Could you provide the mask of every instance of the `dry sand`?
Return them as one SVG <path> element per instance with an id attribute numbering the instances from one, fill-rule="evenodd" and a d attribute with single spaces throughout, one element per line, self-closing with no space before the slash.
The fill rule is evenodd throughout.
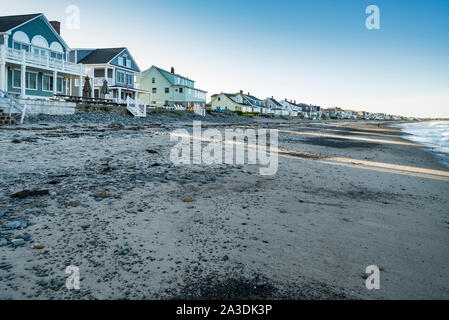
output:
<path id="1" fill-rule="evenodd" d="M 130 126 L 82 125 L 26 125 L 15 130 L 0 129 L 0 178 L 0 238 L 8 242 L 0 248 L 0 299 L 165 299 L 178 298 L 411 299 L 449 299 L 449 171 L 421 147 L 408 142 L 397 129 L 366 122 L 343 122 L 277 124 L 251 123 L 254 128 L 262 127 L 279 129 L 279 148 L 287 150 L 279 157 L 279 170 L 275 176 L 260 176 L 257 165 L 234 166 L 222 165 L 172 166 L 169 157 L 172 144 L 167 134 L 183 124 Z M 369 264 L 381 267 L 380 290 L 366 290 L 364 270 Z M 66 265 L 79 266 L 81 275 L 80 291 L 66 290 Z M 49 195 L 15 199 L 11 195 L 24 189 L 49 191 Z M 19 220 L 23 225 L 9 230 L 4 224 Z M 24 245 L 15 246 L 9 241 L 20 238 L 27 240 Z M 34 243 L 42 244 L 44 249 L 30 249 Z"/>

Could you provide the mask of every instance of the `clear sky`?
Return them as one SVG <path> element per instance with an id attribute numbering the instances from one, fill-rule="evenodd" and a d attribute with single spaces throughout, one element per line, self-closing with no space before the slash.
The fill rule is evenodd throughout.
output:
<path id="1" fill-rule="evenodd" d="M 273 96 L 279 99 L 285 98 L 326 107 L 340 106 L 344 108 L 413 116 L 449 117 L 449 0 L 313 0 L 308 1 L 294 0 L 129 0 L 125 1 L 107 0 L 15 0 L 0 0 L 0 15 L 42 12 L 51 20 L 66 21 L 65 9 L 70 4 L 80 8 L 80 30 L 69 30 L 63 26 L 62 35 L 70 47 L 128 47 L 142 70 L 154 65 L 167 69 L 173 66 L 176 72 L 197 81 L 196 86 L 211 93 L 236 92 L 241 89 L 261 98 Z M 380 30 L 368 30 L 365 26 L 367 5 L 377 5 L 380 10 Z"/>

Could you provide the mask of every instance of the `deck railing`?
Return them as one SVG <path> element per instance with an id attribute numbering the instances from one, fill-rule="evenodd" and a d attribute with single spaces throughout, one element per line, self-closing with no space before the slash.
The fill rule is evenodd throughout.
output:
<path id="1" fill-rule="evenodd" d="M 78 64 L 59 59 L 53 58 L 47 56 L 37 55 L 33 53 L 6 47 L 5 45 L 0 45 L 0 60 L 5 59 L 8 63 L 8 61 L 13 63 L 24 64 L 31 67 L 41 67 L 58 71 L 78 74 L 82 74 L 83 72 L 82 64 Z"/>

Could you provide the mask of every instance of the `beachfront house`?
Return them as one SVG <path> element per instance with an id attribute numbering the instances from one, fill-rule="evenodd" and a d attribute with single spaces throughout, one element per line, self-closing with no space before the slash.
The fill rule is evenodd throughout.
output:
<path id="1" fill-rule="evenodd" d="M 140 88 L 139 82 L 141 70 L 127 48 L 123 47 L 118 48 L 84 49 L 74 49 L 70 54 L 71 59 L 84 65 L 84 73 L 89 76 L 91 87 L 90 97 L 95 98 L 104 98 L 111 99 L 115 102 L 120 103 L 125 103 L 127 96 L 135 100 L 141 94 L 147 94 L 148 92 Z M 102 87 L 106 81 L 108 88 L 108 94 L 102 95 Z M 73 84 L 73 90 L 80 90 L 80 82 L 76 80 Z M 81 89 L 84 85 L 84 82 L 81 82 Z"/>
<path id="2" fill-rule="evenodd" d="M 281 114 L 279 115 L 284 116 L 290 116 L 294 117 L 298 116 L 298 112 L 301 111 L 299 107 L 300 106 L 297 106 L 295 102 L 285 99 L 278 102 L 280 103 L 282 107 Z"/>
<path id="3" fill-rule="evenodd" d="M 75 80 L 81 81 L 83 73 L 83 66 L 75 61 L 69 59 L 70 49 L 60 34 L 60 23 L 56 21 L 48 21 L 44 14 L 39 13 L 24 15 L 4 16 L 0 17 L 0 90 L 13 97 L 24 99 L 42 99 L 47 100 L 56 96 L 68 94 L 81 95 L 81 91 L 70 91 L 69 84 Z"/>
<path id="4" fill-rule="evenodd" d="M 267 113 L 271 114 L 276 115 L 276 112 L 278 115 L 282 112 L 283 108 L 281 104 L 272 96 L 271 98 L 266 98 L 264 101 L 264 105 L 267 110 Z"/>
<path id="5" fill-rule="evenodd" d="M 268 114 L 271 110 L 265 106 L 265 101 L 258 98 L 249 94 L 244 94 L 241 89 L 240 92 L 235 94 L 225 93 L 216 94 L 212 95 L 212 99 L 209 104 L 211 110 L 220 110 L 249 113 L 253 113 Z"/>
<path id="6" fill-rule="evenodd" d="M 206 103 L 207 91 L 202 90 L 195 87 L 195 81 L 175 73 L 173 66 L 169 72 L 153 65 L 149 69 L 142 72 L 140 83 L 141 88 L 151 93 L 151 101 L 149 101 L 149 95 L 141 95 L 141 99 L 149 103 L 154 106 L 159 107 L 167 106 L 168 107 L 180 107 L 184 109 L 205 108 Z"/>
<path id="7" fill-rule="evenodd" d="M 247 106 L 246 108 L 248 111 L 246 112 L 259 113 L 266 114 L 267 112 L 265 107 L 264 100 L 262 100 L 250 94 L 249 92 L 246 94 L 243 93 L 243 90 L 239 90 L 241 91 L 233 96 L 235 97 L 233 98 L 236 102 L 241 103 Z"/>
<path id="8" fill-rule="evenodd" d="M 225 93 L 216 94 L 212 95 L 212 99 L 210 103 L 210 109 L 216 111 L 223 111 L 244 112 L 252 112 L 249 110 L 252 110 L 250 106 L 242 102 L 237 102 L 235 99 L 235 94 Z"/>

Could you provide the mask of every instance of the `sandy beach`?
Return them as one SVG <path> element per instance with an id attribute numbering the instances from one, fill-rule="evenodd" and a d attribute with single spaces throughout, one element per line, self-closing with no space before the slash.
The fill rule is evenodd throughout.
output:
<path id="1" fill-rule="evenodd" d="M 212 298 L 291 299 L 449 299 L 449 170 L 421 146 L 407 140 L 399 129 L 384 123 L 379 128 L 376 122 L 325 122 L 249 120 L 239 117 L 214 119 L 208 116 L 203 123 L 221 130 L 231 127 L 279 129 L 279 169 L 275 176 L 260 176 L 258 165 L 173 165 L 170 160 L 171 143 L 169 133 L 178 128 L 191 129 L 192 119 L 154 119 L 121 121 L 113 118 L 105 122 L 84 121 L 81 115 L 78 119 L 51 117 L 33 120 L 22 126 L 0 128 L 0 242 L 0 299 L 208 299 Z M 381 270 L 379 291 L 365 288 L 365 267 L 376 264 Z M 65 285 L 68 265 L 79 266 L 81 276 L 80 290 L 68 290 Z M 28 196 L 15 194 L 24 190 L 42 190 L 45 194 Z"/>

